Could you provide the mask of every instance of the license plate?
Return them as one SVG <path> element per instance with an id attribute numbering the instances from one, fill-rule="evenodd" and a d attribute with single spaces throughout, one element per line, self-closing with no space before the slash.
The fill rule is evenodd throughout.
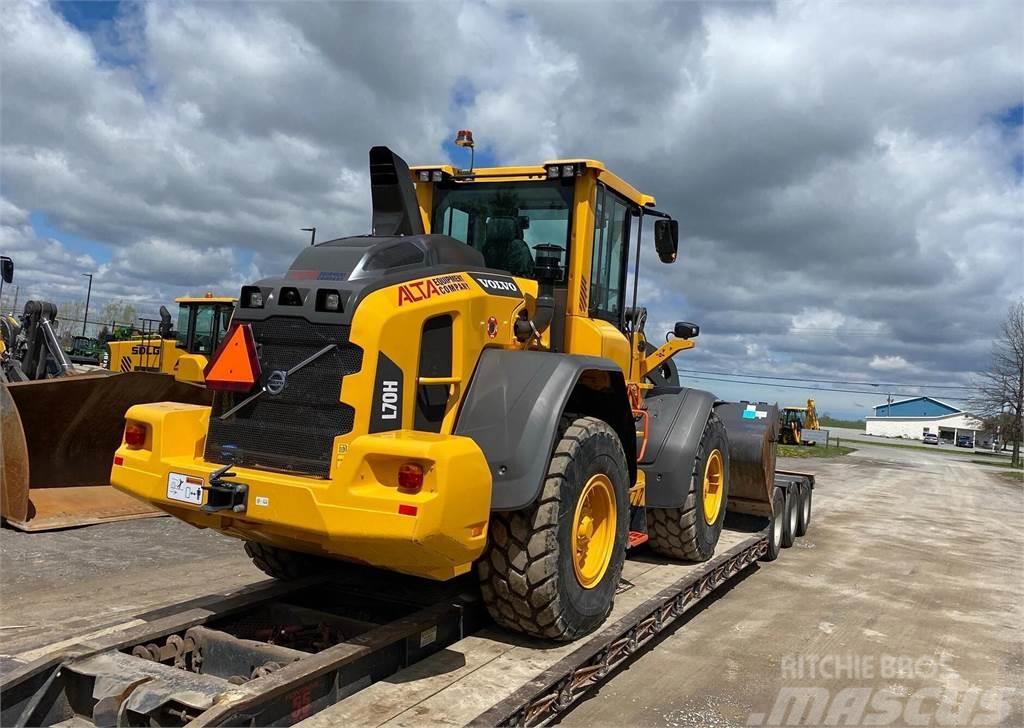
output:
<path id="1" fill-rule="evenodd" d="M 167 492 L 167 498 L 196 505 L 201 505 L 204 481 L 200 478 L 172 472 L 168 475 Z"/>

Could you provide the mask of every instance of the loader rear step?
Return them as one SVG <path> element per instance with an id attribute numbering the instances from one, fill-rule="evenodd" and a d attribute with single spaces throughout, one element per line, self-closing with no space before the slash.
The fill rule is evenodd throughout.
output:
<path id="1" fill-rule="evenodd" d="M 511 634 L 489 623 L 472 582 L 465 578 L 444 584 L 370 571 L 342 582 L 325 576 L 300 582 L 265 582 L 228 597 L 200 599 L 142 615 L 123 629 L 106 629 L 29 663 L 7 662 L 0 684 L 0 725 L 96 726 L 111 725 L 301 725 L 310 728 L 344 725 L 422 725 L 426 724 L 543 725 L 560 715 L 674 621 L 765 555 L 768 545 L 763 519 L 730 515 L 714 558 L 700 565 L 671 562 L 644 551 L 627 561 L 612 615 L 598 631 L 574 642 L 556 645 Z M 780 472 L 777 485 L 813 487 L 813 477 Z"/>

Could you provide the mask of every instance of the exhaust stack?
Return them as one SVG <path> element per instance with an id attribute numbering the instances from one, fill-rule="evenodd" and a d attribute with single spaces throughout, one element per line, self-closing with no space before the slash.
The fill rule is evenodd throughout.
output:
<path id="1" fill-rule="evenodd" d="M 376 146 L 369 150 L 369 162 L 372 202 L 372 235 L 377 236 L 424 235 L 424 229 L 409 168 L 404 160 L 385 146 Z"/>

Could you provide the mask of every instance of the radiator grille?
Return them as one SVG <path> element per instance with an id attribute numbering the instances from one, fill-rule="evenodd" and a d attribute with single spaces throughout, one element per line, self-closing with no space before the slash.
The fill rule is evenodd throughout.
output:
<path id="1" fill-rule="evenodd" d="M 353 408 L 339 401 L 343 377 L 360 370 L 363 350 L 348 342 L 349 326 L 313 324 L 301 318 L 272 317 L 251 324 L 262 370 L 260 386 L 264 385 L 275 371 L 285 372 L 330 344 L 335 344 L 334 348 L 287 377 L 284 388 L 276 396 L 266 392 L 225 419 L 220 418 L 259 389 L 246 393 L 216 392 L 205 451 L 206 459 L 213 462 L 305 474 L 327 479 L 329 475 L 334 437 L 352 431 L 355 413 Z"/>

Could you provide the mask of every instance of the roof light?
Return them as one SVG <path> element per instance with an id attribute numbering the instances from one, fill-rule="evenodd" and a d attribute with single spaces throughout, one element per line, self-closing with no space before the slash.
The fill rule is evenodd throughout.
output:
<path id="1" fill-rule="evenodd" d="M 213 292 L 211 291 L 207 291 L 205 294 L 205 298 L 213 298 Z"/>
<path id="2" fill-rule="evenodd" d="M 559 169 L 558 165 L 554 165 L 547 167 L 547 179 L 556 179 L 559 175 Z"/>
<path id="3" fill-rule="evenodd" d="M 443 182 L 443 170 L 432 170 L 432 181 L 436 183 L 437 182 Z"/>
<path id="4" fill-rule="evenodd" d="M 418 170 L 418 180 L 422 182 L 430 182 L 431 174 L 430 170 Z"/>
<path id="5" fill-rule="evenodd" d="M 563 165 L 561 169 L 561 177 L 570 177 L 574 176 L 575 172 L 574 165 Z"/>
<path id="6" fill-rule="evenodd" d="M 458 130 L 456 138 L 454 141 L 455 145 L 466 148 L 473 148 L 474 146 L 472 131 L 468 130 Z"/>

